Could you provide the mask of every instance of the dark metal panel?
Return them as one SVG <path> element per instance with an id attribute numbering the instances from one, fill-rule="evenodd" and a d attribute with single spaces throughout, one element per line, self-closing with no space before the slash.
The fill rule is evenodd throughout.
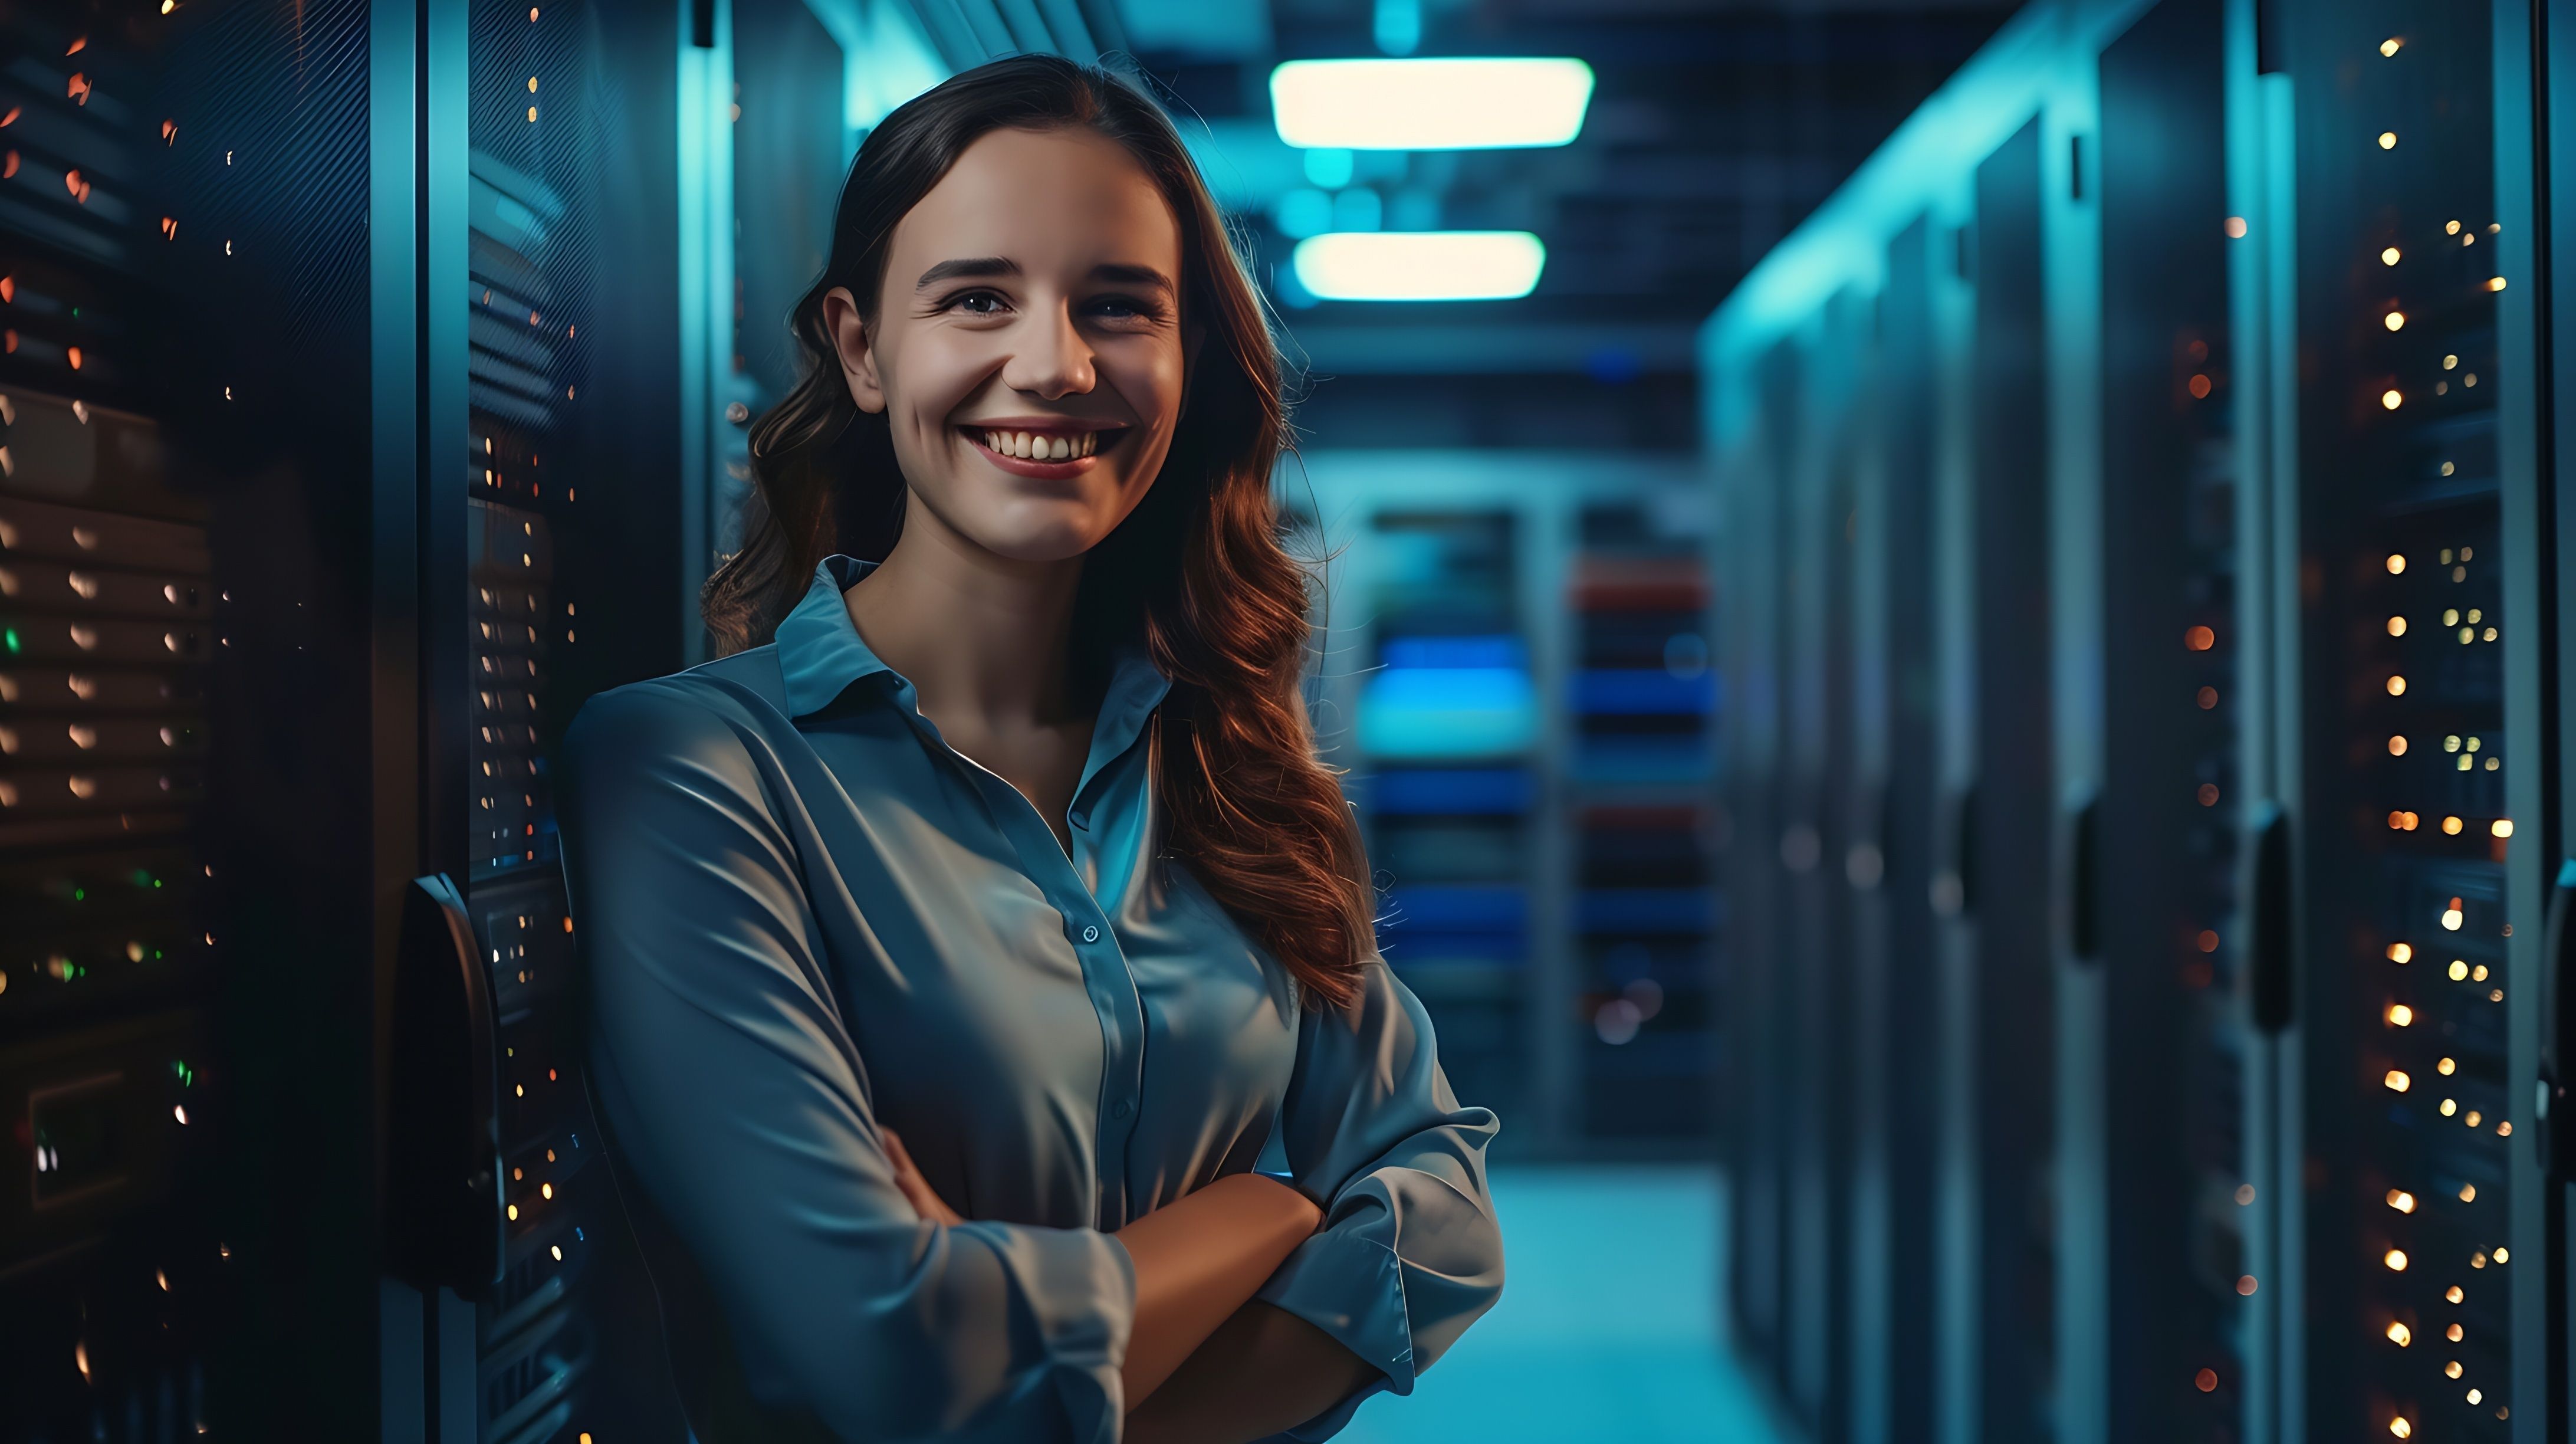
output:
<path id="1" fill-rule="evenodd" d="M 1975 480 L 1973 563 L 1976 765 L 1965 901 L 1977 939 L 1973 1031 L 1979 1352 L 1977 1373 L 1979 1438 L 2001 1444 L 2051 1439 L 2053 1246 L 2054 1022 L 2049 880 L 2056 809 L 2052 783 L 2047 426 L 2048 388 L 2042 318 L 2040 123 L 2034 119 L 1977 168 L 1976 191 L 1973 464 Z"/>
<path id="2" fill-rule="evenodd" d="M 2094 925 L 2107 992 L 2109 1273 L 2100 1303 L 2109 1327 L 2112 1439 L 2235 1439 L 2247 1396 L 2244 1210 L 2258 1195 L 2248 1182 L 2243 1137 L 2246 1034 L 2237 1001 L 2234 819 L 2238 788 L 2236 449 L 2230 417 L 2241 363 L 2228 324 L 2221 7 L 2217 0 L 2166 0 L 2101 56 L 2104 434 L 2103 556 L 2106 754 L 2097 831 Z"/>

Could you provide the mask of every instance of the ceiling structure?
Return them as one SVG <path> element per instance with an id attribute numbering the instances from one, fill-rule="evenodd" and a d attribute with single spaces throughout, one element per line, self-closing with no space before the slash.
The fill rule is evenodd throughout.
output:
<path id="1" fill-rule="evenodd" d="M 1745 270 L 1808 213 L 2011 14 L 2011 0 L 1415 0 L 1421 56 L 1574 56 L 1589 62 L 1598 79 L 1583 133 L 1564 148 L 1412 154 L 1360 152 L 1346 190 L 1376 193 L 1337 201 L 1337 217 L 1378 215 L 1387 229 L 1528 229 L 1545 241 L 1548 264 L 1534 294 L 1511 302 L 1317 303 L 1283 277 L 1293 241 L 1277 221 L 1290 192 L 1320 189 L 1272 127 L 1267 76 L 1281 60 L 1379 56 L 1380 0 L 1116 0 L 1113 37 L 1166 92 L 1223 199 L 1245 219 L 1258 268 L 1313 376 L 1300 422 L 1319 445 L 1693 446 L 1692 336 Z"/>

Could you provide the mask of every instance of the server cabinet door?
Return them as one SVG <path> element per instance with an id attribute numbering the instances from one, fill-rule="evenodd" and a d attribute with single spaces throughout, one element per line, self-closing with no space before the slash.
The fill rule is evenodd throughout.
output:
<path id="1" fill-rule="evenodd" d="M 1727 1051 L 1734 1088 L 1724 1110 L 1728 1143 L 1733 1312 L 1747 1345 L 1779 1366 L 1784 1340 L 1789 1126 L 1785 1090 L 1789 922 L 1782 904 L 1784 855 L 1792 850 L 1784 815 L 1783 752 L 1787 718 L 1789 508 L 1778 481 L 1797 456 L 1796 406 L 1798 358 L 1792 344 L 1775 345 L 1761 369 L 1756 440 L 1726 462 L 1732 504 L 1729 632 L 1735 723 L 1727 738 L 1730 806 Z"/>
<path id="2" fill-rule="evenodd" d="M 2111 1438 L 2227 1441 L 2241 1437 L 2247 1394 L 2244 1210 L 2256 1200 L 2242 1152 L 2246 1034 L 2234 973 L 2237 774 L 2235 455 L 2230 421 L 2236 365 L 2227 330 L 2222 6 L 2218 0 L 2164 0 L 2100 57 L 2103 314 L 2104 750 L 2091 923 L 2107 992 L 2105 1199 L 2110 1273 L 2100 1298 L 2108 1327 Z"/>
<path id="3" fill-rule="evenodd" d="M 1871 902 L 1852 955 L 1855 1023 L 1850 1036 L 1854 1112 L 1849 1247 L 1850 1436 L 1866 1444 L 1923 1437 L 1933 1415 L 1931 1358 L 1934 1146 L 1937 1131 L 1934 870 L 1939 760 L 1936 711 L 1932 393 L 1934 366 L 1929 298 L 1931 222 L 1918 218 L 1890 245 L 1887 287 L 1877 300 L 1878 344 L 1868 407 L 1877 433 L 1856 516 L 1856 625 L 1864 638 L 1852 700 L 1863 768 L 1849 801 L 1853 842 L 1842 861 L 1848 885 Z"/>
<path id="4" fill-rule="evenodd" d="M 368 515 L 369 14 L 364 3 L 193 7 L 172 13 L 33 2 L 0 15 L 0 409 L 0 1111 L 9 1185 L 0 1191 L 0 1433 L 53 1438 L 363 1437 L 377 1424 L 373 1184 L 370 780 L 378 757 L 367 668 L 371 623 Z M 264 1371 L 294 1358 L 292 1385 Z"/>
<path id="5" fill-rule="evenodd" d="M 1973 388 L 1968 415 L 1973 476 L 1970 573 L 1974 779 L 1962 824 L 1960 920 L 1952 945 L 1966 947 L 1967 1007 L 1948 1021 L 1970 1085 L 1944 1141 L 1963 1152 L 1944 1165 L 1973 1180 L 1965 1208 L 1969 1243 L 1953 1282 L 1975 1331 L 1956 1387 L 1973 1440 L 2015 1444 L 2053 1438 L 2055 1018 L 2049 889 L 2055 809 L 2051 752 L 2049 505 L 2042 301 L 2039 123 L 2035 118 L 1979 165 L 1975 179 Z"/>
<path id="6" fill-rule="evenodd" d="M 2537 763 L 2537 739 L 2507 729 L 2507 638 L 2537 619 L 2510 606 L 2502 528 L 2509 468 L 2498 443 L 2498 304 L 2504 290 L 2493 122 L 2495 32 L 2486 6 L 2348 0 L 2283 8 L 2278 42 L 2296 93 L 2300 359 L 2300 574 L 2273 583 L 2293 589 L 2301 627 L 2301 922 L 2297 1014 L 2303 1065 L 2299 1170 L 2304 1296 L 2286 1316 L 2301 1340 L 2308 1436 L 2507 1440 L 2543 1424 L 2515 1406 L 2542 1262 L 2511 1248 L 2514 1213 L 2531 1189 L 2531 1149 L 2512 1137 L 2528 1103 L 2509 1062 L 2511 1020 L 2535 1001 L 2510 968 L 2508 778 Z"/>

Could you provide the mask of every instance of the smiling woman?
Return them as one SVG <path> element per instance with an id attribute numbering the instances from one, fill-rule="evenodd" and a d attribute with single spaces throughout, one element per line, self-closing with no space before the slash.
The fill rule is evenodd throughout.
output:
<path id="1" fill-rule="evenodd" d="M 1022 56 L 967 73 L 896 110 L 867 140 L 842 195 L 828 267 L 791 318 L 809 372 L 752 434 L 756 487 L 736 553 L 703 599 L 719 660 L 593 698 L 564 741 L 563 855 L 591 996 L 590 1083 L 662 1297 L 675 1368 L 699 1439 L 1323 1440 L 1375 1392 L 1403 1393 L 1500 1294 L 1503 1259 L 1483 1166 L 1496 1117 L 1453 1096 L 1423 1006 L 1375 953 L 1367 863 L 1335 777 L 1316 760 L 1300 694 L 1309 576 L 1280 546 L 1270 481 L 1285 432 L 1276 349 L 1221 217 L 1164 115 L 1122 80 L 1057 58 Z"/>

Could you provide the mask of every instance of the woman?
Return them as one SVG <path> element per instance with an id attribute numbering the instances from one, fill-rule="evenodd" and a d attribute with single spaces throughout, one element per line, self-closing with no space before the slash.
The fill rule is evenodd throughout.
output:
<path id="1" fill-rule="evenodd" d="M 591 1086 L 662 1300 L 683 1392 L 701 1438 L 1221 1441 L 1328 1438 L 1372 1392 L 1400 1393 L 1499 1297 L 1503 1262 L 1482 1159 L 1498 1120 L 1453 1098 L 1423 1009 L 1374 953 L 1365 857 L 1334 776 L 1315 759 L 1300 700 L 1308 578 L 1279 545 L 1269 482 L 1285 429 L 1276 352 L 1218 212 L 1165 116 L 1104 71 L 1035 55 L 984 65 L 897 109 L 864 143 L 841 199 L 827 271 L 793 314 L 811 373 L 752 433 L 757 485 L 740 550 L 707 587 L 706 620 L 728 656 L 591 700 L 564 745 L 564 860 L 592 992 Z"/>

